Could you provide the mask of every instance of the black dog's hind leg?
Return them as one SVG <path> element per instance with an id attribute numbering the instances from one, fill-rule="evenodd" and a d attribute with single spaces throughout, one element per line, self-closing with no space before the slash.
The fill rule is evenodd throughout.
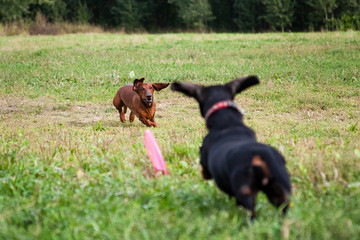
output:
<path id="1" fill-rule="evenodd" d="M 289 207 L 290 202 L 289 199 L 289 194 L 279 183 L 272 181 L 263 189 L 263 190 L 266 195 L 271 203 L 278 208 L 282 206 L 283 206 L 282 212 L 285 215 Z"/>
<path id="2" fill-rule="evenodd" d="M 205 149 L 204 145 L 200 147 L 200 163 L 202 167 L 202 173 L 203 179 L 207 180 L 212 179 L 212 177 L 209 170 L 207 166 L 208 159 L 207 158 L 207 153 Z"/>
<path id="3" fill-rule="evenodd" d="M 291 187 L 288 175 L 285 168 L 285 160 L 280 153 L 273 148 L 268 148 L 268 150 L 263 152 L 263 157 L 269 165 L 270 174 L 272 175 L 272 179 L 267 183 L 269 184 L 264 185 L 262 189 L 271 203 L 278 208 L 283 207 L 282 211 L 285 216 L 290 203 L 289 196 L 291 191 Z M 271 165 L 273 165 L 272 170 L 270 170 Z"/>
<path id="4" fill-rule="evenodd" d="M 251 211 L 252 215 L 251 216 L 251 220 L 254 220 L 256 217 L 256 213 L 255 209 L 257 193 L 265 187 L 268 183 L 269 179 L 269 175 L 268 170 L 266 164 L 261 159 L 258 155 L 252 156 L 252 161 L 250 166 L 244 170 L 237 172 L 232 180 L 233 186 L 235 190 L 237 205 L 240 205 Z"/>
<path id="5" fill-rule="evenodd" d="M 253 172 L 251 167 L 249 168 L 237 171 L 232 175 L 231 180 L 232 187 L 236 200 L 236 204 L 245 208 L 251 211 L 251 220 L 254 220 L 256 218 L 256 214 L 255 207 L 256 203 L 257 191 L 254 191 L 253 186 L 252 180 Z"/>
<path id="6" fill-rule="evenodd" d="M 256 217 L 255 204 L 256 206 L 256 199 L 257 193 L 251 191 L 251 189 L 247 186 L 242 186 L 240 189 L 240 190 L 236 197 L 236 202 L 239 207 L 240 205 L 247 209 L 251 211 L 251 220 L 253 221 Z"/>

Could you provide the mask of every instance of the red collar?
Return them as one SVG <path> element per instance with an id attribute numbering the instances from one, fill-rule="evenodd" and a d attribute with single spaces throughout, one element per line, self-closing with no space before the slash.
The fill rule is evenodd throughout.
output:
<path id="1" fill-rule="evenodd" d="M 206 113 L 204 117 L 205 121 L 207 121 L 210 116 L 215 112 L 218 110 L 225 108 L 230 108 L 228 107 L 235 108 L 237 110 L 239 110 L 237 106 L 234 101 L 229 100 L 226 100 L 218 102 L 211 107 Z"/>

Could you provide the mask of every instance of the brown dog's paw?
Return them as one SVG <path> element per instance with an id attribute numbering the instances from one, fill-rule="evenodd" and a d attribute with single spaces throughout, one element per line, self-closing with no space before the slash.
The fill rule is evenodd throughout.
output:
<path id="1" fill-rule="evenodd" d="M 135 118 L 135 114 L 132 112 L 131 111 L 129 118 L 130 122 L 133 122 Z"/>
<path id="2" fill-rule="evenodd" d="M 123 123 L 125 123 L 125 115 L 122 111 L 120 114 L 120 121 Z"/>

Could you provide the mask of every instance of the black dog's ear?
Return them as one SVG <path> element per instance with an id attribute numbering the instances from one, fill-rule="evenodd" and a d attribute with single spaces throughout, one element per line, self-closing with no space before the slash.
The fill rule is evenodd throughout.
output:
<path id="1" fill-rule="evenodd" d="M 133 91 L 137 91 L 142 85 L 144 80 L 146 79 L 144 78 L 140 78 L 142 79 L 135 79 L 133 85 Z"/>
<path id="2" fill-rule="evenodd" d="M 247 77 L 236 79 L 224 85 L 228 87 L 229 87 L 230 90 L 233 96 L 235 96 L 235 94 L 239 93 L 247 88 L 257 84 L 259 83 L 259 79 L 255 76 L 249 76 Z"/>
<path id="3" fill-rule="evenodd" d="M 201 92 L 204 87 L 204 86 L 197 84 L 187 83 L 183 83 L 175 82 L 171 84 L 171 90 L 176 91 L 182 92 L 188 96 L 193 97 L 198 100 L 200 99 Z"/>

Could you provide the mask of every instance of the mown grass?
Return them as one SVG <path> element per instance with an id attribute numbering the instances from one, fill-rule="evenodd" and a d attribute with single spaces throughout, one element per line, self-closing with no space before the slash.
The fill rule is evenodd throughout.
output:
<path id="1" fill-rule="evenodd" d="M 360 234 L 360 123 L 360 32 L 336 32 L 332 33 L 270 34 L 185 34 L 139 35 L 95 34 L 32 37 L 26 36 L 0 37 L 0 239 L 357 239 Z M 143 133 L 146 127 L 137 120 L 133 123 L 120 124 L 118 114 L 112 104 L 112 98 L 119 87 L 132 81 L 128 75 L 133 70 L 137 77 L 146 77 L 147 81 L 160 82 L 186 81 L 207 84 L 224 83 L 238 77 L 253 74 L 258 75 L 262 83 L 238 96 L 235 101 L 246 110 L 245 122 L 257 132 L 258 139 L 277 148 L 285 155 L 293 186 L 292 207 L 284 219 L 261 194 L 257 206 L 259 218 L 253 223 L 248 222 L 249 214 L 216 188 L 213 183 L 201 179 L 198 150 L 206 130 L 195 101 L 166 89 L 156 94 L 158 108 L 156 118 L 159 128 L 152 130 L 159 143 L 167 164 L 169 175 L 165 176 L 154 172 L 143 145 Z"/>

